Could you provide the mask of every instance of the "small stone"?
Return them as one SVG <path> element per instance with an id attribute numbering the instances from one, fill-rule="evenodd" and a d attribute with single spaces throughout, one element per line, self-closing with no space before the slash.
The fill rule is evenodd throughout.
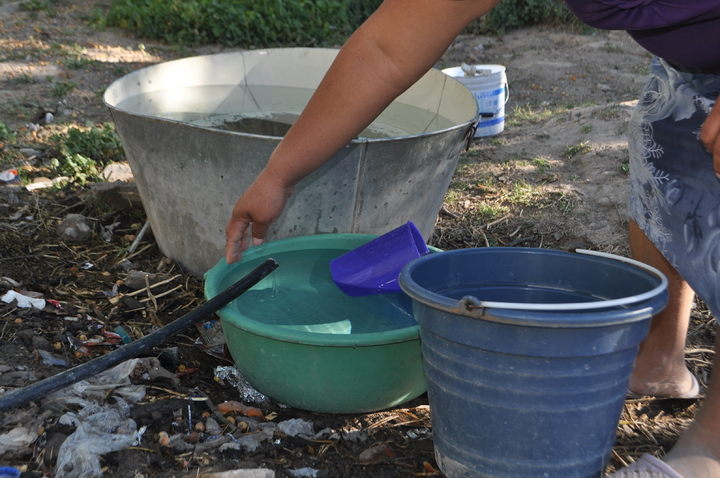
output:
<path id="1" fill-rule="evenodd" d="M 63 240 L 70 242 L 74 242 L 78 243 L 83 242 L 87 242 L 92 236 L 92 231 L 85 216 L 78 214 L 70 214 L 64 219 L 58 227 L 58 233 Z"/>
<path id="2" fill-rule="evenodd" d="M 38 156 L 42 154 L 42 152 L 38 150 L 31 148 L 21 148 L 18 150 L 23 156 L 30 158 L 28 157 Z"/>
<path id="3" fill-rule="evenodd" d="M 91 184 L 90 188 L 93 196 L 102 201 L 109 206 L 121 210 L 134 210 L 143 211 L 143 205 L 135 182 L 129 182 L 117 180 L 113 182 L 100 182 Z"/>
<path id="4" fill-rule="evenodd" d="M 104 168 L 102 172 L 102 176 L 106 182 L 121 181 L 133 181 L 134 179 L 133 174 L 130 167 L 128 163 L 110 163 Z"/>
<path id="5" fill-rule="evenodd" d="M 157 282 L 157 274 L 140 271 L 131 271 L 127 276 L 124 281 L 124 285 L 130 288 L 135 290 L 142 289 L 146 288 L 148 282 L 151 285 Z M 146 275 L 148 281 L 146 284 Z"/>

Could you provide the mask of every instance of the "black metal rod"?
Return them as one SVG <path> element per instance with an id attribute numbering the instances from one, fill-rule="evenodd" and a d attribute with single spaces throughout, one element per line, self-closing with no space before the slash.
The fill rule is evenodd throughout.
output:
<path id="1" fill-rule="evenodd" d="M 11 392 L 0 397 L 0 411 L 20 406 L 106 370 L 129 359 L 136 357 L 145 351 L 163 343 L 170 337 L 183 331 L 214 313 L 245 292 L 276 269 L 278 265 L 274 259 L 267 259 L 265 262 L 240 280 L 197 308 L 180 318 L 144 337 L 121 347 L 112 352 L 33 384 Z"/>

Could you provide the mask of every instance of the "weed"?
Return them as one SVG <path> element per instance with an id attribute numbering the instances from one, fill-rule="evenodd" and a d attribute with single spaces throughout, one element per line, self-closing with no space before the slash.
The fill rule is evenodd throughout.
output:
<path id="1" fill-rule="evenodd" d="M 73 82 L 66 82 L 60 81 L 53 84 L 52 94 L 57 97 L 61 98 L 67 95 L 77 87 L 77 83 Z"/>
<path id="2" fill-rule="evenodd" d="M 620 114 L 621 107 L 618 105 L 613 105 L 608 107 L 607 107 L 600 110 L 593 115 L 601 119 L 606 121 L 613 120 L 619 118 Z"/>
<path id="3" fill-rule="evenodd" d="M 85 15 L 81 17 L 84 22 L 92 28 L 99 31 L 104 31 L 107 26 L 107 13 L 96 7 L 91 10 L 88 15 Z"/>
<path id="4" fill-rule="evenodd" d="M 603 49 L 607 52 L 614 53 L 622 53 L 625 51 L 620 47 L 609 42 L 606 42 Z"/>
<path id="5" fill-rule="evenodd" d="M 105 162 L 122 158 L 122 148 L 120 140 L 114 129 L 112 124 L 107 123 L 100 128 L 92 125 L 86 132 L 76 128 L 71 128 L 63 135 L 58 134 L 51 136 L 51 141 L 58 143 L 58 148 L 61 154 L 66 156 L 81 155 L 101 162 Z"/>
<path id="6" fill-rule="evenodd" d="M 34 78 L 26 73 L 23 73 L 21 76 L 13 78 L 9 81 L 12 84 L 32 84 L 35 82 Z"/>
<path id="7" fill-rule="evenodd" d="M 501 138 L 492 138 L 488 140 L 488 145 L 493 146 L 502 146 L 506 144 L 505 140 Z"/>
<path id="8" fill-rule="evenodd" d="M 539 192 L 534 188 L 522 180 L 519 180 L 513 184 L 513 188 L 508 197 L 509 201 L 515 204 L 527 206 L 537 206 L 538 204 Z"/>
<path id="9" fill-rule="evenodd" d="M 538 173 L 543 174 L 549 169 L 549 163 L 546 159 L 541 157 L 537 157 L 532 159 L 532 163 L 536 166 Z"/>
<path id="10" fill-rule="evenodd" d="M 100 180 L 96 166 L 96 162 L 91 159 L 79 154 L 65 154 L 58 158 L 53 158 L 50 162 L 51 167 L 56 170 L 59 174 L 68 176 L 82 184 L 88 181 Z"/>
<path id="11" fill-rule="evenodd" d="M 550 135 L 545 133 L 540 133 L 542 134 L 536 134 L 534 137 L 534 139 L 541 142 L 550 139 Z"/>
<path id="12" fill-rule="evenodd" d="M 36 101 L 32 100 L 26 95 L 22 94 L 8 99 L 5 103 L 0 104 L 0 113 L 10 116 L 15 116 L 19 118 L 25 118 L 32 117 L 39 106 Z"/>
<path id="13" fill-rule="evenodd" d="M 261 2 L 250 0 L 115 0 L 108 15 L 107 24 L 131 30 L 143 37 L 160 40 L 172 44 L 190 46 L 207 43 L 215 43 L 232 46 L 315 46 L 341 43 L 381 4 L 380 0 L 266 0 Z"/>
<path id="14" fill-rule="evenodd" d="M 5 142 L 9 141 L 14 142 L 16 137 L 15 135 L 6 124 L 0 121 L 0 142 Z"/>
<path id="15" fill-rule="evenodd" d="M 461 153 L 459 161 L 462 163 L 465 162 L 470 162 L 470 160 L 480 157 L 482 157 L 482 155 L 481 151 L 477 150 L 469 150 Z"/>
<path id="16" fill-rule="evenodd" d="M 562 156 L 569 159 L 579 154 L 584 154 L 588 152 L 592 149 L 588 141 L 583 141 L 577 144 L 567 147 L 566 151 L 565 151 Z"/>
<path id="17" fill-rule="evenodd" d="M 30 1 L 21 2 L 19 5 L 19 9 L 23 11 L 36 12 L 46 10 L 51 7 L 51 2 L 48 0 L 28 0 Z"/>
<path id="18" fill-rule="evenodd" d="M 129 67 L 125 65 L 116 65 L 114 66 L 113 67 L 113 74 L 117 76 L 123 76 L 127 74 L 131 71 Z"/>
<path id="19" fill-rule="evenodd" d="M 563 193 L 559 193 L 559 198 L 555 199 L 558 209 L 564 214 L 569 214 L 573 212 L 576 208 L 576 204 L 571 197 L 566 195 Z"/>
<path id="20" fill-rule="evenodd" d="M 518 126 L 526 123 L 535 124 L 552 116 L 556 113 L 552 110 L 544 108 L 538 109 L 526 104 L 514 107 L 506 120 L 509 126 Z"/>
<path id="21" fill-rule="evenodd" d="M 587 134 L 591 132 L 593 128 L 593 127 L 590 123 L 589 125 L 585 125 L 581 128 L 581 132 L 584 134 Z"/>
<path id="22" fill-rule="evenodd" d="M 628 174 L 630 169 L 629 160 L 629 158 L 625 158 L 622 162 L 620 167 L 621 173 L 626 174 Z"/>
<path id="23" fill-rule="evenodd" d="M 492 34 L 501 34 L 508 30 L 530 25 L 545 24 L 566 24 L 579 23 L 563 2 L 555 0 L 505 0 L 499 4 L 487 15 L 482 24 L 484 30 Z"/>
<path id="24" fill-rule="evenodd" d="M 61 62 L 70 69 L 80 70 L 88 68 L 90 66 L 95 64 L 95 61 L 90 59 L 77 56 L 73 55 L 66 59 Z"/>

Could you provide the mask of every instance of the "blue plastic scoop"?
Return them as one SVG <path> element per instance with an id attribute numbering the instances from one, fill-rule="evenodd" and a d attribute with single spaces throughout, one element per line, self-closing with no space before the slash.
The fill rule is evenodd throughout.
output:
<path id="1" fill-rule="evenodd" d="M 342 291 L 351 296 L 360 296 L 376 294 L 400 292 L 401 289 L 397 281 L 400 272 L 405 265 L 415 259 L 428 254 L 428 248 L 416 227 L 411 221 L 373 240 L 334 259 L 330 263 L 331 274 L 334 282 Z"/>

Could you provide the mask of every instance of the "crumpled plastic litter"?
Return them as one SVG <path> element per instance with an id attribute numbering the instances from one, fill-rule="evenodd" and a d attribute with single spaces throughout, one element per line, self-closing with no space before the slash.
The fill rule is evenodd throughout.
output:
<path id="1" fill-rule="evenodd" d="M 132 385 L 129 378 L 137 366 L 142 365 L 144 359 L 135 358 L 126 361 L 114 367 L 85 380 L 81 381 L 49 395 L 43 401 L 43 405 L 46 410 L 63 410 L 69 405 L 78 405 L 82 407 L 78 412 L 67 412 L 57 421 L 61 424 L 75 426 L 76 430 L 68 437 L 60 448 L 55 470 L 57 478 L 101 477 L 100 455 L 124 449 L 140 441 L 144 428 L 138 429 L 136 422 L 129 417 L 131 404 L 136 403 L 144 398 L 146 391 L 144 385 Z M 105 398 L 109 391 L 112 391 L 115 404 L 105 404 Z"/>
<path id="2" fill-rule="evenodd" d="M 142 385 L 132 385 L 129 378 L 140 361 L 145 359 L 136 358 L 128 360 L 94 376 L 71 385 L 49 395 L 43 399 L 43 405 L 45 409 L 63 410 L 69 405 L 78 405 L 82 407 L 91 407 L 103 400 L 109 390 L 113 389 L 113 394 L 116 398 L 121 397 L 124 401 L 133 404 L 143 399 L 146 393 L 146 388 Z"/>
<path id="3" fill-rule="evenodd" d="M 8 169 L 0 172 L 0 182 L 8 184 L 17 184 L 21 183 L 18 173 L 17 169 Z"/>
<path id="4" fill-rule="evenodd" d="M 45 306 L 45 300 L 40 298 L 34 298 L 21 294 L 20 294 L 13 290 L 9 290 L 0 300 L 6 303 L 10 303 L 17 299 L 17 306 L 20 308 L 30 308 L 43 309 Z"/>
<path id="5" fill-rule="evenodd" d="M 259 468 L 257 469 L 242 469 L 211 473 L 205 473 L 201 474 L 201 478 L 275 478 L 277 474 L 272 470 Z"/>
<path id="6" fill-rule="evenodd" d="M 10 451 L 16 450 L 22 447 L 28 446 L 35 442 L 38 438 L 40 429 L 44 426 L 44 421 L 52 414 L 49 410 L 29 421 L 29 424 L 24 424 L 12 429 L 8 432 L 0 435 L 0 455 Z"/>
<path id="7" fill-rule="evenodd" d="M 308 467 L 304 467 L 306 468 L 302 468 L 294 470 L 287 470 L 287 473 L 294 477 L 303 478 L 318 478 L 326 476 L 328 474 L 326 470 L 318 470 Z"/>
<path id="8" fill-rule="evenodd" d="M 246 402 L 259 403 L 266 402 L 268 398 L 251 386 L 235 367 L 231 366 L 217 366 L 214 371 L 215 376 L 228 382 L 237 389 L 240 394 L 240 397 Z"/>
<path id="9" fill-rule="evenodd" d="M 313 422 L 301 419 L 290 419 L 278 423 L 278 430 L 287 435 L 293 437 L 298 436 L 302 438 L 315 438 L 314 426 Z"/>
<path id="10" fill-rule="evenodd" d="M 65 415 L 75 415 L 77 429 L 63 443 L 58 453 L 58 458 L 56 466 L 56 478 L 98 478 L 102 476 L 102 469 L 100 463 L 100 455 L 124 449 L 132 445 L 139 440 L 139 433 L 136 423 L 120 410 L 113 408 L 107 408 L 87 416 L 71 414 Z"/>
<path id="11" fill-rule="evenodd" d="M 43 360 L 43 363 L 47 365 L 68 367 L 69 363 L 68 361 L 61 357 L 48 351 L 42 349 L 38 349 L 37 351 Z"/>

